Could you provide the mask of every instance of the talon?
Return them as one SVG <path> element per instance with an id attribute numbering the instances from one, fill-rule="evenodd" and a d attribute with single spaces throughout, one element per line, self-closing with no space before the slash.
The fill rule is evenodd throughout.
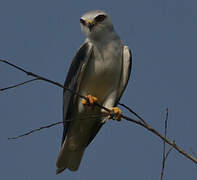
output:
<path id="1" fill-rule="evenodd" d="M 81 102 L 81 103 L 85 105 L 85 103 L 86 105 L 88 101 L 86 99 L 82 99 Z"/>
<path id="2" fill-rule="evenodd" d="M 93 96 L 89 94 L 89 95 L 85 97 L 89 100 L 83 99 L 82 99 L 81 103 L 85 105 L 92 105 L 96 102 L 98 102 L 98 98 Z"/>
<path id="3" fill-rule="evenodd" d="M 87 97 L 88 98 L 89 102 L 91 105 L 95 103 L 96 102 L 98 102 L 98 98 L 93 96 L 89 94 Z"/>
<path id="4" fill-rule="evenodd" d="M 112 107 L 114 108 L 110 108 L 111 112 L 112 113 L 108 115 L 108 119 L 113 118 L 115 120 L 120 121 L 121 120 L 121 116 L 122 112 L 121 109 L 120 109 L 117 107 Z"/>

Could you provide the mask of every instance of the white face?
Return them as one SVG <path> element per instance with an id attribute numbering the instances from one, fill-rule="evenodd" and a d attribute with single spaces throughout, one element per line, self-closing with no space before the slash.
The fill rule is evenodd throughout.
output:
<path id="1" fill-rule="evenodd" d="M 101 35 L 103 35 L 103 33 L 108 33 L 106 32 L 111 31 L 113 30 L 113 26 L 111 21 L 109 17 L 105 12 L 97 10 L 98 11 L 94 11 L 88 12 L 81 17 L 80 22 L 81 28 L 84 33 L 88 38 L 93 39 L 100 36 Z"/>

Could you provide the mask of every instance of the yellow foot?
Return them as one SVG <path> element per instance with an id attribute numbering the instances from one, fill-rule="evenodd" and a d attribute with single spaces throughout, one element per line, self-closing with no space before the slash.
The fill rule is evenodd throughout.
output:
<path id="1" fill-rule="evenodd" d="M 120 121 L 121 119 L 122 112 L 121 109 L 120 109 L 117 107 L 112 107 L 114 108 L 110 108 L 111 112 L 110 114 L 109 112 L 108 119 L 113 118 L 115 120 Z"/>
<path id="2" fill-rule="evenodd" d="M 82 99 L 81 103 L 85 105 L 92 105 L 96 102 L 98 102 L 98 98 L 93 96 L 89 94 L 89 95 L 85 97 L 88 99 Z"/>

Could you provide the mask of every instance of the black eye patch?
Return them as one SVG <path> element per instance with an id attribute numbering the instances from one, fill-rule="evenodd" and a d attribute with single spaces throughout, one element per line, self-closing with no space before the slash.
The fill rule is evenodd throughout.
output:
<path id="1" fill-rule="evenodd" d="M 95 17 L 95 21 L 98 22 L 102 22 L 106 17 L 106 15 L 97 15 L 99 16 Z"/>
<path id="2" fill-rule="evenodd" d="M 80 18 L 80 23 L 84 25 L 86 24 L 85 20 L 81 19 Z"/>

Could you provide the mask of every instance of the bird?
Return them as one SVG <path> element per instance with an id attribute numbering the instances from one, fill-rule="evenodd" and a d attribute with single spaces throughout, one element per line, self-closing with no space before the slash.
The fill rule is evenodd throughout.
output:
<path id="1" fill-rule="evenodd" d="M 102 126 L 106 123 L 108 119 L 112 118 L 119 121 L 121 118 L 122 111 L 117 105 L 128 83 L 130 77 L 132 62 L 132 56 L 130 48 L 123 44 L 115 30 L 110 17 L 107 13 L 101 10 L 94 10 L 85 13 L 80 19 L 80 24 L 82 32 L 85 34 L 86 38 L 84 42 L 77 51 L 72 61 L 64 84 L 63 97 L 63 136 L 60 151 L 56 163 L 56 175 L 67 169 L 71 171 L 77 171 L 80 165 L 81 160 L 85 150 L 92 141 Z M 110 113 L 95 105 L 96 103 L 109 109 L 110 109 Z M 77 94 L 87 97 L 85 99 L 81 99 Z"/>

